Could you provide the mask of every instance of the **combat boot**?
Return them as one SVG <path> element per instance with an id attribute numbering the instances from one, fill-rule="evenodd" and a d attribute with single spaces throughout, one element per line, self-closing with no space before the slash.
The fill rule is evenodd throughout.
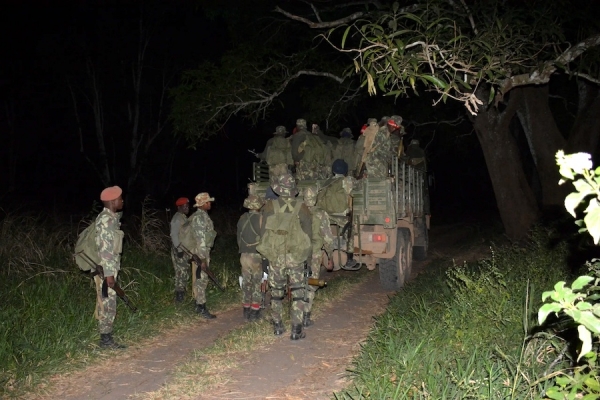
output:
<path id="1" fill-rule="evenodd" d="M 282 335 L 285 331 L 282 321 L 275 321 L 273 322 L 274 326 L 274 335 L 278 336 Z"/>
<path id="2" fill-rule="evenodd" d="M 243 307 L 243 316 L 244 320 L 250 320 L 251 311 L 250 307 Z"/>
<path id="3" fill-rule="evenodd" d="M 175 291 L 175 302 L 179 303 L 183 302 L 185 294 L 185 292 L 183 291 Z"/>
<path id="4" fill-rule="evenodd" d="M 292 325 L 292 332 L 290 338 L 292 340 L 298 340 L 306 337 L 305 331 L 304 333 L 302 324 L 297 324 L 299 325 Z"/>
<path id="5" fill-rule="evenodd" d="M 249 317 L 249 321 L 256 321 L 260 319 L 260 308 L 258 309 L 251 308 L 250 310 Z"/>
<path id="6" fill-rule="evenodd" d="M 112 333 L 108 333 L 106 334 L 102 334 L 100 335 L 100 339 L 99 346 L 104 349 L 124 349 L 128 347 L 126 346 L 115 342 L 113 338 Z"/>
<path id="7" fill-rule="evenodd" d="M 311 312 L 305 312 L 303 315 L 303 320 L 302 324 L 304 327 L 308 327 L 314 324 L 314 321 L 311 320 Z"/>
<path id="8" fill-rule="evenodd" d="M 210 313 L 206 307 L 206 306 L 205 302 L 204 304 L 197 304 L 196 307 L 196 313 L 206 319 L 214 319 L 217 317 L 216 316 Z"/>

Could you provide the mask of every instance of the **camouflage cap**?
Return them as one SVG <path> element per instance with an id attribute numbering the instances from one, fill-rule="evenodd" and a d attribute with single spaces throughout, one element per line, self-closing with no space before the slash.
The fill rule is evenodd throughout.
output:
<path id="1" fill-rule="evenodd" d="M 263 200 L 259 197 L 255 195 L 249 195 L 244 201 L 243 203 L 243 207 L 252 210 L 259 210 L 263 205 Z"/>
<path id="2" fill-rule="evenodd" d="M 378 120 L 375 118 L 369 118 L 367 121 L 367 126 L 373 126 L 378 125 Z"/>
<path id="3" fill-rule="evenodd" d="M 274 133 L 275 135 L 280 134 L 284 134 L 288 133 L 288 132 L 285 127 L 286 126 L 277 126 L 275 131 Z"/>
<path id="4" fill-rule="evenodd" d="M 299 193 L 296 187 L 296 183 L 294 178 L 291 174 L 287 173 L 280 176 L 277 181 L 272 187 L 273 191 L 280 196 L 285 197 L 294 197 Z"/>
<path id="5" fill-rule="evenodd" d="M 297 118 L 296 125 L 298 128 L 302 128 L 306 129 L 307 127 L 307 123 L 305 119 L 298 119 Z"/>
<path id="6" fill-rule="evenodd" d="M 200 207 L 209 202 L 211 202 L 215 200 L 215 198 L 211 197 L 210 197 L 209 193 L 205 192 L 203 192 L 198 194 L 195 198 L 196 205 L 195 203 L 194 207 Z"/>
<path id="7" fill-rule="evenodd" d="M 312 186 L 308 187 L 304 190 L 304 202 L 309 206 L 313 207 L 316 203 L 317 196 L 318 192 L 316 187 Z"/>
<path id="8" fill-rule="evenodd" d="M 349 127 L 345 127 L 340 133 L 340 137 L 353 137 L 352 131 Z"/>

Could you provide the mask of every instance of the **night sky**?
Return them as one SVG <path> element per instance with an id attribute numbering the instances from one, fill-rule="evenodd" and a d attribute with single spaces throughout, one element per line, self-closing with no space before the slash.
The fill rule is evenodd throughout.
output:
<path id="1" fill-rule="evenodd" d="M 93 159 L 94 127 L 91 108 L 86 101 L 90 87 L 87 69 L 90 61 L 100 77 L 105 115 L 105 129 L 110 135 L 109 157 L 127 160 L 120 152 L 128 150 L 129 143 L 121 133 L 131 128 L 126 122 L 128 111 L 126 106 L 128 69 L 135 55 L 140 9 L 139 2 L 81 2 L 19 2 L 5 3 L 0 19 L 1 36 L 0 97 L 2 108 L 0 115 L 0 206 L 6 210 L 20 209 L 71 214 L 89 211 L 93 200 L 97 199 L 103 185 L 86 157 Z M 190 148 L 189 144 L 174 136 L 169 122 L 150 152 L 137 184 L 135 196 L 125 199 L 137 205 L 146 193 L 153 197 L 156 207 L 164 207 L 180 196 L 192 197 L 199 192 L 207 191 L 218 198 L 215 205 L 240 209 L 251 174 L 251 164 L 255 159 L 246 149 L 261 151 L 277 125 L 285 125 L 290 132 L 296 119 L 302 117 L 304 110 L 291 100 L 254 126 L 236 118 L 209 140 Z M 432 180 L 432 209 L 441 214 L 477 208 L 494 212 L 494 198 L 481 150 L 471 126 L 467 121 L 456 127 L 410 125 L 410 121 L 426 122 L 428 116 L 418 109 L 431 109 L 431 98 L 405 99 L 390 107 L 408 121 L 405 142 L 418 137 L 426 147 Z M 149 78 L 142 90 L 142 101 L 149 113 L 142 116 L 145 129 L 152 129 L 160 71 L 168 70 L 175 85 L 184 70 L 195 67 L 204 60 L 216 60 L 231 44 L 226 20 L 208 14 L 195 2 L 159 2 L 144 9 L 152 31 L 146 55 L 145 76 Z M 356 134 L 369 117 L 380 118 L 383 114 L 372 99 L 367 99 L 344 119 Z M 126 188 L 128 175 L 126 165 L 116 167 L 116 184 Z M 77 95 L 81 124 L 77 124 L 69 83 Z M 79 126 L 82 130 L 85 155 L 80 152 Z M 454 116 L 464 113 L 457 107 Z M 326 132 L 336 136 L 339 132 Z"/>

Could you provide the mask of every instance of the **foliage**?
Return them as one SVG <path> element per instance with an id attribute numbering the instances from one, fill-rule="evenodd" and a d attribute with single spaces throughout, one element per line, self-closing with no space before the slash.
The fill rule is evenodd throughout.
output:
<path id="1" fill-rule="evenodd" d="M 600 335 L 600 305 L 597 301 L 600 297 L 600 260 L 594 259 L 586 264 L 592 276 L 587 275 L 579 276 L 569 287 L 564 280 L 554 284 L 554 290 L 543 292 L 542 301 L 549 301 L 539 309 L 538 318 L 540 324 L 546 322 L 551 314 L 561 316 L 573 321 L 577 325 L 578 338 L 581 343 L 573 372 L 563 371 L 553 380 L 554 384 L 546 393 L 548 397 L 553 399 L 576 398 L 585 398 L 594 399 L 600 397 L 600 367 L 597 362 L 598 349 L 595 343 Z M 565 207 L 570 214 L 576 217 L 579 205 L 587 202 L 584 219 L 575 221 L 581 227 L 580 232 L 588 231 L 597 245 L 600 239 L 600 209 L 598 200 L 600 199 L 600 167 L 593 170 L 590 154 L 580 153 L 565 155 L 563 151 L 558 151 L 556 158 L 562 178 L 560 182 L 572 181 L 575 190 L 565 198 Z"/>

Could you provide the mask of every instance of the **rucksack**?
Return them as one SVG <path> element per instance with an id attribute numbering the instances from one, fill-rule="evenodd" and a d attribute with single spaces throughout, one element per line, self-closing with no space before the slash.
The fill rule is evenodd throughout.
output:
<path id="1" fill-rule="evenodd" d="M 290 143 L 287 139 L 282 136 L 275 136 L 271 144 L 267 150 L 266 160 L 267 164 L 271 166 L 279 164 L 292 164 L 291 153 L 291 147 Z"/>
<path id="2" fill-rule="evenodd" d="M 327 160 L 331 159 L 330 149 L 327 146 L 319 137 L 313 134 L 307 134 L 306 138 L 303 144 L 304 151 L 304 155 L 302 161 L 310 163 L 318 163 L 327 162 Z"/>
<path id="3" fill-rule="evenodd" d="M 254 247 L 258 245 L 260 241 L 260 226 L 262 222 L 262 214 L 258 213 L 256 214 L 246 213 L 242 215 L 241 220 L 243 217 L 243 224 L 238 234 L 239 241 L 241 241 L 246 247 L 250 248 Z M 257 217 L 253 217 L 253 215 L 258 215 L 258 232 L 255 228 L 252 219 Z"/>
<path id="4" fill-rule="evenodd" d="M 96 270 L 92 263 L 100 264 L 100 259 L 96 242 L 96 225 L 94 221 L 79 234 L 74 248 L 75 254 L 75 261 L 78 267 L 83 271 L 91 271 Z"/>
<path id="5" fill-rule="evenodd" d="M 193 234 L 193 230 L 191 226 L 191 219 L 187 219 L 180 227 L 178 235 L 179 240 L 182 245 L 189 251 L 193 251 L 196 245 L 196 241 Z"/>
<path id="6" fill-rule="evenodd" d="M 348 207 L 348 196 L 343 187 L 343 178 L 334 178 L 325 182 L 324 186 L 317 195 L 316 206 L 330 214 L 336 214 L 343 213 Z"/>
<path id="7" fill-rule="evenodd" d="M 272 261 L 277 260 L 279 255 L 290 254 L 293 261 L 299 263 L 305 261 L 309 256 L 311 249 L 311 243 L 310 238 L 302 229 L 299 218 L 299 212 L 303 202 L 292 199 L 281 199 L 272 200 L 274 210 L 274 214 L 267 217 L 265 225 L 265 231 L 261 238 L 256 250 L 268 259 Z M 295 206 L 291 205 L 295 200 Z M 285 211 L 291 209 L 291 213 Z"/>

